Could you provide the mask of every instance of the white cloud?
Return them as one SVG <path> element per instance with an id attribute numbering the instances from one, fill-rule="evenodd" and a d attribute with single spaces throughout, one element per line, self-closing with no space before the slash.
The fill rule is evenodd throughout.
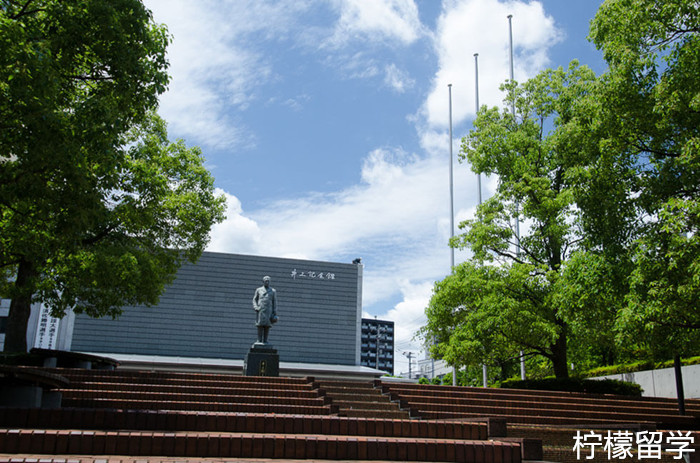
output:
<path id="1" fill-rule="evenodd" d="M 435 206 L 444 196 L 445 191 L 435 188 L 436 165 L 432 159 L 423 160 L 399 150 L 378 150 L 371 152 L 365 160 L 362 172 L 363 183 L 343 191 L 329 194 L 314 194 L 289 201 L 281 201 L 255 213 L 254 217 L 266 233 L 266 244 L 277 253 L 294 252 L 306 255 L 310 258 L 350 252 L 360 247 L 367 249 L 369 245 L 376 246 L 406 246 L 434 228 Z M 412 214 L 417 220 L 407 220 Z"/>
<path id="2" fill-rule="evenodd" d="M 475 63 L 474 54 L 478 52 L 479 88 L 479 105 L 501 106 L 503 95 L 498 88 L 509 76 L 509 44 L 508 15 L 512 14 L 514 52 L 514 76 L 516 81 L 522 81 L 533 76 L 548 63 L 547 51 L 561 38 L 561 32 L 556 29 L 552 18 L 546 15 L 540 3 L 516 1 L 505 3 L 494 0 L 467 0 L 460 2 L 449 2 L 439 19 L 435 36 L 435 48 L 440 63 L 433 79 L 433 88 L 422 109 L 423 114 L 429 126 L 442 128 L 448 125 L 448 84 L 452 83 L 453 109 L 454 124 L 474 116 L 476 111 L 475 82 Z"/>
<path id="3" fill-rule="evenodd" d="M 404 45 L 410 44 L 419 38 L 422 33 L 422 27 L 418 14 L 418 8 L 412 0 L 393 0 L 377 1 L 355 0 L 343 0 L 338 3 L 341 14 L 335 32 L 328 42 L 331 46 L 338 47 L 344 46 L 349 42 L 359 39 L 366 39 Z"/>
<path id="4" fill-rule="evenodd" d="M 408 345 L 419 345 L 419 340 L 413 341 L 409 344 L 409 340 L 412 340 L 415 334 L 426 321 L 424 310 L 428 303 L 433 290 L 433 282 L 428 281 L 416 282 L 405 280 L 400 280 L 399 286 L 402 296 L 402 301 L 382 316 L 388 319 L 401 321 L 400 325 L 396 329 L 398 338 L 404 343 Z"/>
<path id="5" fill-rule="evenodd" d="M 321 41 L 320 48 L 328 54 L 324 61 L 328 67 L 340 69 L 347 78 L 356 79 L 366 79 L 383 76 L 385 85 L 398 93 L 402 93 L 415 84 L 406 71 L 398 68 L 394 63 L 382 64 L 377 57 L 378 50 L 407 47 L 429 34 L 420 21 L 417 5 L 411 0 L 390 0 L 376 1 L 354 0 L 338 0 L 333 3 L 339 16 L 332 33 Z"/>
<path id="6" fill-rule="evenodd" d="M 376 149 L 366 157 L 362 171 L 362 183 L 342 191 L 331 193 L 311 193 L 304 197 L 270 203 L 263 209 L 244 214 L 240 202 L 229 194 L 228 220 L 213 229 L 210 249 L 225 252 L 260 252 L 260 242 L 264 243 L 265 254 L 287 256 L 292 254 L 310 259 L 323 259 L 347 255 L 365 257 L 365 262 L 371 262 L 372 267 L 367 269 L 368 275 L 383 271 L 391 280 L 407 279 L 406 275 L 415 280 L 433 277 L 437 272 L 449 272 L 447 240 L 450 232 L 443 226 L 449 215 L 448 199 L 449 191 L 446 160 L 434 157 L 423 158 L 398 150 Z M 374 303 L 397 291 L 397 284 L 378 284 L 385 289 L 373 289 L 373 283 L 367 281 L 365 302 Z M 474 193 L 468 195 L 469 175 L 464 169 L 457 169 L 459 187 L 457 191 L 463 204 L 466 197 L 472 202 Z"/>
<path id="7" fill-rule="evenodd" d="M 400 69 L 393 63 L 385 67 L 385 74 L 384 83 L 398 93 L 402 93 L 415 85 L 415 80 L 410 77 L 407 72 Z"/>
<path id="8" fill-rule="evenodd" d="M 207 1 L 190 2 L 183 0 L 146 0 L 146 6 L 153 11 L 155 22 L 166 24 L 173 39 L 168 48 L 168 57 L 172 79 L 168 90 L 160 99 L 160 112 L 169 122 L 172 131 L 199 144 L 215 148 L 226 148 L 255 145 L 255 137 L 242 121 L 231 115 L 231 108 L 243 112 L 258 96 L 256 92 L 260 85 L 275 78 L 274 66 L 255 41 L 255 33 L 283 39 L 294 27 L 297 17 L 308 7 L 305 2 L 261 2 L 252 0 L 219 2 Z"/>
<path id="9" fill-rule="evenodd" d="M 234 115 L 243 112 L 260 97 L 259 92 L 261 87 L 280 78 L 284 71 L 276 69 L 276 63 L 266 53 L 264 43 L 272 41 L 287 42 L 317 52 L 320 45 L 329 55 L 324 59 L 328 66 L 340 68 L 349 78 L 365 79 L 383 75 L 388 86 L 400 93 L 412 85 L 411 79 L 396 68 L 379 63 L 366 51 L 337 51 L 360 39 L 363 47 L 371 49 L 374 44 L 393 46 L 410 45 L 424 33 L 413 0 L 389 0 L 382 2 L 351 0 L 338 1 L 333 4 L 339 19 L 326 27 L 310 26 L 303 16 L 319 4 L 297 0 L 280 1 L 234 0 L 224 1 L 146 0 L 146 6 L 153 11 L 155 22 L 166 24 L 173 40 L 167 50 L 172 78 L 169 89 L 160 99 L 160 112 L 170 124 L 171 131 L 195 144 L 205 144 L 210 148 L 225 149 L 256 146 L 256 135 L 245 123 L 243 117 Z M 296 102 L 290 98 L 286 104 Z"/>
<path id="10" fill-rule="evenodd" d="M 218 188 L 214 191 L 217 196 L 224 195 L 227 202 L 226 213 L 226 219 L 221 223 L 214 225 L 210 235 L 211 239 L 207 250 L 217 252 L 236 252 L 250 254 L 258 254 L 261 250 L 262 233 L 258 225 L 255 221 L 244 215 L 240 200 L 234 196 Z"/>

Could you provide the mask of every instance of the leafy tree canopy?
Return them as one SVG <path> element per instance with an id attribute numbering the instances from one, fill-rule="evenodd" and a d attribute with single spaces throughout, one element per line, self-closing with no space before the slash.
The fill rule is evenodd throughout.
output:
<path id="1" fill-rule="evenodd" d="M 200 150 L 168 141 L 164 122 L 153 113 L 168 81 L 165 51 L 169 39 L 165 27 L 154 24 L 150 12 L 137 0 L 40 0 L 19 2 L 7 0 L 0 1 L 0 267 L 3 273 L 1 294 L 12 299 L 4 349 L 25 351 L 25 335 L 30 303 L 44 300 L 58 317 L 71 307 L 94 316 L 117 315 L 122 304 L 155 303 L 165 284 L 170 281 L 182 259 L 195 259 L 203 250 L 212 223 L 222 219 L 224 201 L 213 194 L 213 179 L 204 167 Z"/>
<path id="2" fill-rule="evenodd" d="M 541 278 L 533 278 L 529 271 L 533 268 L 522 263 L 499 267 L 468 261 L 455 267 L 453 273 L 435 285 L 433 296 L 426 311 L 428 321 L 421 331 L 422 338 L 433 342 L 430 352 L 451 364 L 459 366 L 480 365 L 501 365 L 519 358 L 519 351 L 525 349 L 530 353 L 552 359 L 555 353 L 553 348 L 561 332 L 546 301 L 547 284 Z"/>
<path id="3" fill-rule="evenodd" d="M 597 150 L 595 145 L 587 146 L 587 132 L 578 121 L 586 112 L 587 96 L 595 91 L 598 79 L 590 69 L 573 61 L 568 69 L 547 70 L 521 85 L 511 82 L 501 88 L 506 92 L 506 108 L 481 108 L 470 134 L 463 139 L 461 159 L 468 160 L 476 173 L 498 175 L 497 192 L 479 207 L 475 218 L 459 225 L 465 232 L 453 240 L 452 245 L 471 250 L 475 260 L 468 264 L 469 272 L 453 274 L 450 278 L 480 275 L 479 288 L 487 293 L 464 305 L 469 321 L 454 332 L 463 339 L 449 343 L 466 347 L 469 340 L 476 341 L 484 356 L 495 345 L 503 346 L 502 351 L 526 350 L 528 354 L 544 356 L 551 361 L 557 376 L 568 376 L 567 355 L 568 324 L 557 294 L 562 271 L 572 252 L 579 248 L 582 236 L 576 201 L 581 174 L 580 169 Z M 437 286 L 430 306 L 439 305 L 443 288 Z M 516 229 L 518 219 L 526 223 L 518 240 Z M 467 356 L 476 357 L 475 351 Z"/>
<path id="4" fill-rule="evenodd" d="M 658 348 L 664 345 L 678 354 L 697 344 L 699 324 L 697 302 L 700 298 L 699 276 L 700 250 L 698 243 L 700 200 L 700 73 L 700 12 L 696 1 L 672 0 L 659 3 L 648 0 L 617 0 L 604 2 L 592 23 L 590 37 L 603 52 L 611 68 L 604 78 L 603 98 L 609 103 L 602 108 L 601 119 L 610 129 L 604 142 L 619 147 L 620 161 L 634 165 L 638 179 L 637 185 L 628 192 L 638 205 L 637 239 L 630 248 L 633 266 L 627 303 L 617 322 L 621 339 L 644 337 Z"/>
<path id="5" fill-rule="evenodd" d="M 506 109 L 481 108 L 470 134 L 462 141 L 462 158 L 468 160 L 475 172 L 498 176 L 497 193 L 478 208 L 475 218 L 462 224 L 464 231 L 452 244 L 473 251 L 473 260 L 436 285 L 428 312 L 430 333 L 447 333 L 452 337 L 436 350 L 457 364 L 459 356 L 487 361 L 487 351 L 501 345 L 512 351 L 516 346 L 551 359 L 557 376 L 562 376 L 571 343 L 577 361 L 598 357 L 604 364 L 613 360 L 616 354 L 645 345 L 660 356 L 691 352 L 700 340 L 697 302 L 700 298 L 700 206 L 700 44 L 700 10 L 694 0 L 605 0 L 592 23 L 590 38 L 603 52 L 611 68 L 600 78 L 575 62 L 566 69 L 547 70 L 523 84 L 506 83 Z M 535 326 L 541 342 L 533 344 L 507 322 Z M 458 279 L 469 281 L 479 278 L 478 292 L 466 291 Z M 523 219 L 523 237 L 516 239 L 516 218 Z M 460 303 L 452 294 L 464 294 Z"/>

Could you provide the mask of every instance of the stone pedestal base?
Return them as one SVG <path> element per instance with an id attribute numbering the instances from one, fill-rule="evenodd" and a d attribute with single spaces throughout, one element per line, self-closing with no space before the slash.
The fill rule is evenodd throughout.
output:
<path id="1" fill-rule="evenodd" d="M 256 343 L 251 347 L 244 360 L 244 376 L 262 376 L 279 377 L 279 356 L 276 349 L 270 345 L 260 344 Z"/>

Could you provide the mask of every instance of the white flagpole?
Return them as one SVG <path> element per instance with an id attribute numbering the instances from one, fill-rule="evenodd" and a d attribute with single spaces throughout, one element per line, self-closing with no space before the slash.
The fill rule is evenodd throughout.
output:
<path id="1" fill-rule="evenodd" d="M 450 198 L 450 212 L 451 234 L 452 239 L 454 236 L 454 199 L 453 176 L 453 143 L 452 120 L 452 83 L 448 84 L 449 104 L 449 168 Z M 457 371 L 455 366 L 452 366 L 452 383 L 455 387 L 457 383 Z M 451 262 L 450 273 L 455 266 L 454 255 L 454 249 L 451 245 Z"/>
<path id="2" fill-rule="evenodd" d="M 449 172 L 450 194 L 450 216 L 451 232 L 450 237 L 453 238 L 455 233 L 454 216 L 454 199 L 453 176 L 453 143 L 452 120 L 452 84 L 448 84 L 449 98 Z M 451 265 L 450 272 L 455 265 L 454 256 L 454 248 L 450 246 L 451 252 Z"/>
<path id="3" fill-rule="evenodd" d="M 508 15 L 509 25 L 509 37 L 510 59 L 510 80 L 512 84 L 514 81 L 513 46 L 512 21 L 512 15 Z M 516 256 L 520 256 L 521 247 L 520 246 L 520 233 L 519 208 L 516 204 L 516 221 L 515 225 L 516 239 Z M 526 380 L 525 362 L 524 353 L 521 349 L 520 354 L 520 361 L 521 379 Z M 513 98 L 511 105 L 511 110 L 514 122 L 515 120 L 515 99 Z"/>
<path id="4" fill-rule="evenodd" d="M 474 53 L 475 67 L 475 102 L 476 114 L 478 114 L 479 106 L 479 91 L 478 68 L 478 53 Z M 483 387 L 488 387 L 488 368 L 485 362 L 482 366 L 482 377 Z M 478 204 L 481 205 L 482 203 L 481 180 L 480 172 L 477 175 L 478 199 Z"/>

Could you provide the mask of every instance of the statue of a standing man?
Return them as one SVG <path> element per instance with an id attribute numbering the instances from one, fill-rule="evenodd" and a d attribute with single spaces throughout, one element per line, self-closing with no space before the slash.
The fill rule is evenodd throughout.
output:
<path id="1" fill-rule="evenodd" d="M 257 331 L 257 340 L 256 344 L 267 344 L 270 326 L 278 321 L 277 312 L 277 305 L 276 290 L 270 287 L 270 277 L 266 275 L 263 279 L 263 286 L 256 289 L 253 301 L 253 307 L 257 315 L 256 321 Z"/>

